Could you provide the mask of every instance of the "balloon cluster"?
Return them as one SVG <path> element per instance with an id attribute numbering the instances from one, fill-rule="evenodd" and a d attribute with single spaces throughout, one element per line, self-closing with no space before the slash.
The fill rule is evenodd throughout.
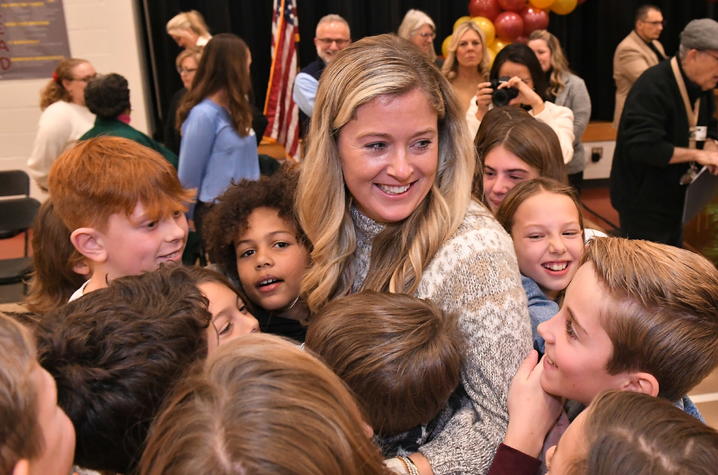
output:
<path id="1" fill-rule="evenodd" d="M 525 41 L 529 34 L 534 30 L 547 28 L 549 21 L 549 10 L 560 15 L 566 15 L 572 12 L 582 0 L 469 0 L 468 6 L 469 16 L 464 16 L 457 19 L 454 25 L 454 32 L 460 24 L 469 21 L 474 22 L 483 32 L 487 46 L 492 58 L 505 46 L 515 41 Z M 451 41 L 451 34 L 442 42 L 442 54 L 446 57 L 448 53 L 448 46 Z"/>

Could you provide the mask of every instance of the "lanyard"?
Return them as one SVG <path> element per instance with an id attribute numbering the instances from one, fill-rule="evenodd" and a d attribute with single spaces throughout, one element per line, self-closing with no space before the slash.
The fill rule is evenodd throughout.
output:
<path id="1" fill-rule="evenodd" d="M 682 75 L 679 70 L 677 58 L 674 56 L 670 61 L 674 77 L 678 86 L 681 95 L 689 125 L 689 148 L 696 149 L 695 129 L 697 125 L 701 99 L 698 99 L 693 109 L 691 109 L 688 95 L 685 83 Z"/>

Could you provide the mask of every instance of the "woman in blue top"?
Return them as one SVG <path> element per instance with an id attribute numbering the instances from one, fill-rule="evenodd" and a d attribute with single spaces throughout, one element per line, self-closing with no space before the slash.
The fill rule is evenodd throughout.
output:
<path id="1" fill-rule="evenodd" d="M 185 96 L 177 112 L 177 123 L 182 135 L 180 147 L 178 174 L 183 187 L 197 189 L 197 204 L 190 211 L 190 218 L 194 219 L 195 227 L 200 231 L 202 218 L 209 206 L 233 181 L 237 182 L 243 179 L 257 180 L 260 175 L 256 141 L 252 127 L 252 112 L 249 100 L 251 89 L 249 70 L 250 57 L 248 48 L 244 41 L 235 35 L 222 33 L 213 37 L 204 49 L 191 89 Z"/>

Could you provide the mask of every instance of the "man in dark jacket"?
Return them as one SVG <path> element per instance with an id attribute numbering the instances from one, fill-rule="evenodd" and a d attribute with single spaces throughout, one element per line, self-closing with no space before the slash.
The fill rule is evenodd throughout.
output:
<path id="1" fill-rule="evenodd" d="M 619 213 L 621 229 L 626 237 L 660 242 L 678 246 L 682 246 L 682 213 L 687 182 L 704 165 L 710 173 L 718 174 L 718 149 L 713 90 L 718 82 L 718 22 L 711 19 L 692 20 L 681 34 L 681 45 L 677 56 L 650 68 L 639 77 L 629 94 L 621 118 L 611 172 L 611 203 Z"/>

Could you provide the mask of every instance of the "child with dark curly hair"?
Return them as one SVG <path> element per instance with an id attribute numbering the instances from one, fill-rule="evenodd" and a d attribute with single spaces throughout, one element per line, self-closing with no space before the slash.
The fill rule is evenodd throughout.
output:
<path id="1" fill-rule="evenodd" d="M 244 180 L 232 185 L 221 195 L 208 214 L 202 232 L 202 238 L 213 261 L 218 264 L 223 273 L 237 283 L 243 298 L 259 321 L 261 331 L 291 338 L 300 342 L 304 341 L 308 312 L 300 297 L 300 289 L 303 276 L 310 263 L 311 245 L 298 223 L 294 209 L 294 195 L 297 179 L 297 172 L 285 166 L 270 176 L 264 176 L 258 181 Z"/>

